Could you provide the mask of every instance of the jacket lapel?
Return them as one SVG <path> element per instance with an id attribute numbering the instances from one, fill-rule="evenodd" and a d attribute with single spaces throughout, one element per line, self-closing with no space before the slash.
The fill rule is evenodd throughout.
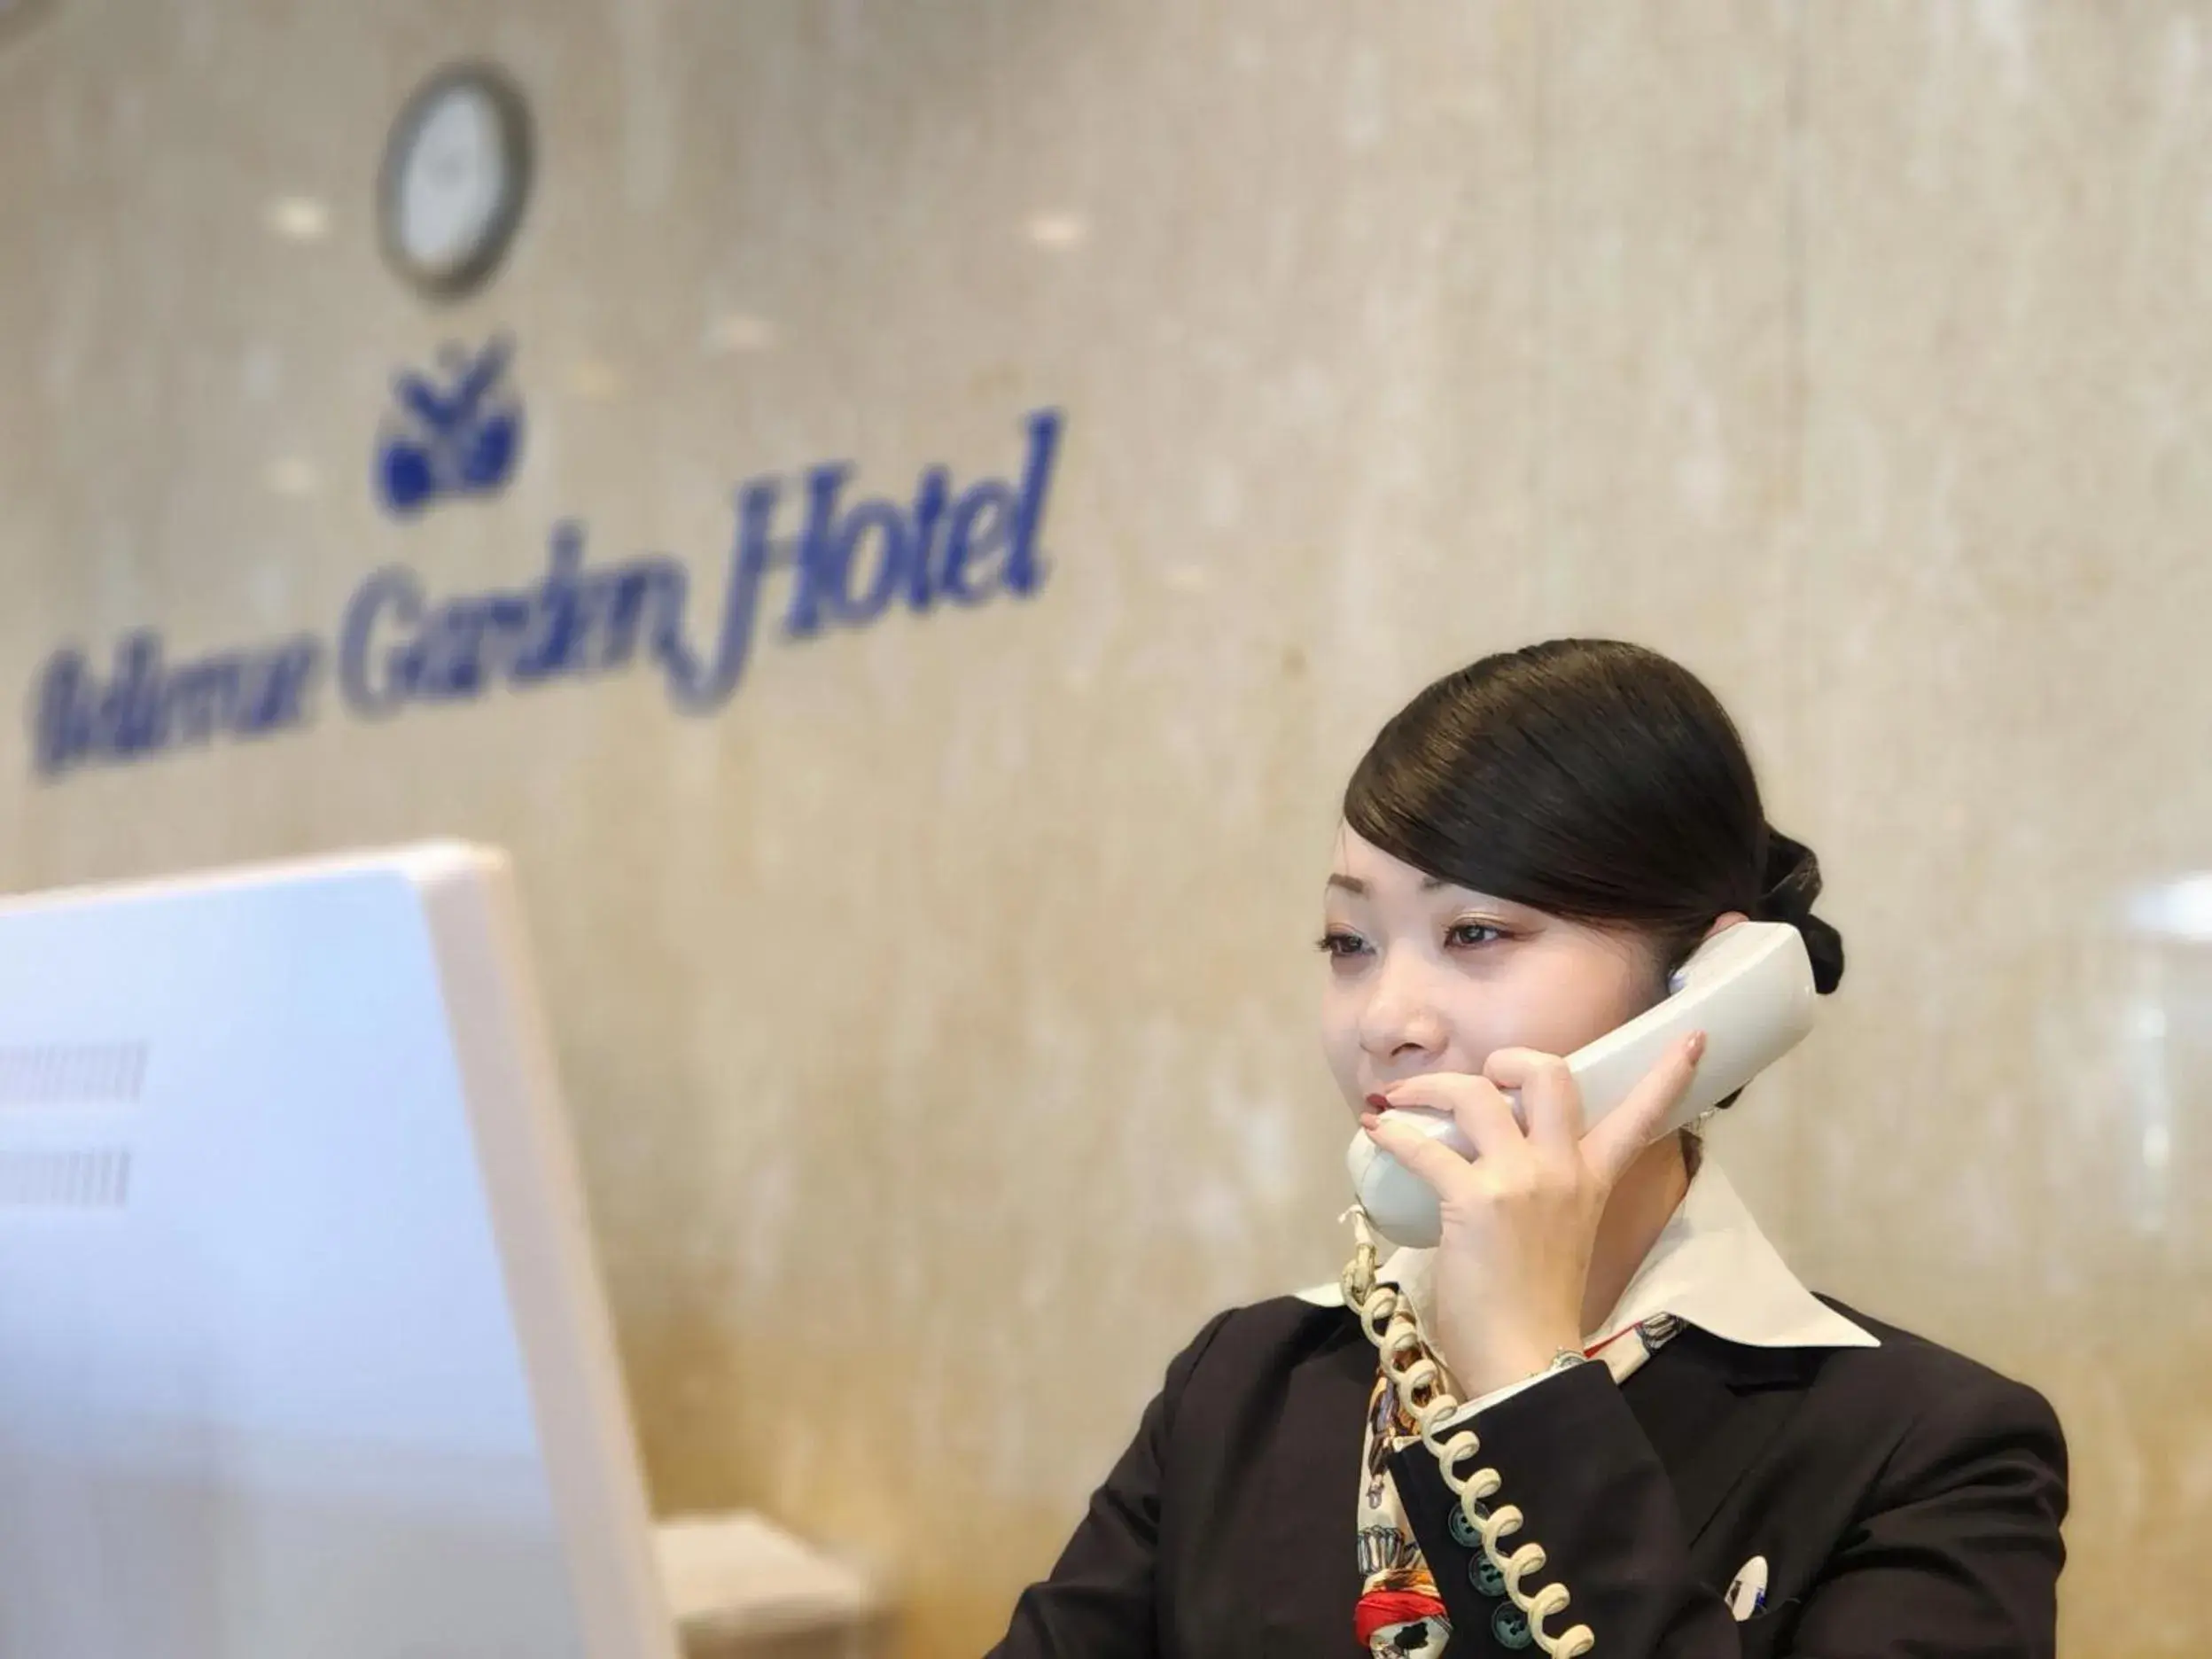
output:
<path id="1" fill-rule="evenodd" d="M 1310 1644 L 1314 1632 L 1341 1628 L 1344 1650 L 1355 1648 L 1353 1617 L 1360 1589 L 1355 1527 L 1364 1421 L 1376 1372 L 1376 1354 L 1351 1319 L 1336 1323 L 1325 1351 L 1293 1368 L 1279 1427 L 1270 1436 L 1272 1473 L 1266 1486 L 1267 1511 L 1253 1531 L 1258 1548 L 1254 1565 L 1268 1589 L 1261 1620 L 1284 1640 L 1284 1651 L 1303 1651 L 1293 1637 Z"/>
<path id="2" fill-rule="evenodd" d="M 1719 1506 L 1797 1408 L 1821 1357 L 1817 1351 L 1760 1349 L 1728 1343 L 1687 1327 L 1628 1379 L 1624 1394 L 1666 1469 L 1676 1492 L 1687 1539 L 1696 1540 Z"/>
<path id="3" fill-rule="evenodd" d="M 1254 1553 L 1246 1568 L 1264 1588 L 1252 1612 L 1274 1634 L 1307 1640 L 1340 1620 L 1349 1647 L 1359 1583 L 1353 1528 L 1364 1419 L 1375 1374 L 1375 1355 L 1352 1322 L 1344 1321 L 1310 1362 L 1294 1365 L 1280 1421 L 1271 1430 L 1265 1511 L 1250 1532 Z M 1725 1499 L 1798 1408 L 1823 1356 L 1819 1351 L 1760 1349 L 1730 1344 L 1688 1326 L 1627 1380 L 1624 1395 L 1667 1471 L 1679 1505 L 1686 1538 L 1694 1542 Z"/>

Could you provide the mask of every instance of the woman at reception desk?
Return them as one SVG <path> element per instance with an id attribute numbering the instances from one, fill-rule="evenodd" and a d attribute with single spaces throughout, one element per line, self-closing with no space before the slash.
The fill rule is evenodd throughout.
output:
<path id="1" fill-rule="evenodd" d="M 1951 1351 L 1807 1290 L 1769 1243 L 1698 1137 L 1702 1120 L 1799 1039 L 1844 971 L 1842 939 L 1811 910 L 1822 882 L 1813 853 L 1770 828 L 1740 735 L 1708 688 L 1671 660 L 1622 643 L 1564 640 L 1485 658 L 1428 687 L 1383 728 L 1351 778 L 1323 899 L 1323 1047 L 1351 1114 L 1355 1250 L 1336 1288 L 1224 1312 L 1185 1348 L 1048 1577 L 1023 1593 L 997 1654 L 1004 1658 L 1519 1653 L 1706 1659 L 1741 1655 L 2005 1656 L 2052 1653 L 2068 1487 L 2061 1429 L 2041 1396 Z"/>

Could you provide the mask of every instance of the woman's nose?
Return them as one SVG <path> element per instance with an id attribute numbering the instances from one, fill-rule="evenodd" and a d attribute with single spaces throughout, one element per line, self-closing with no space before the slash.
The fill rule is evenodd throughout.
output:
<path id="1" fill-rule="evenodd" d="M 1442 1053 L 1448 1033 L 1434 998 L 1425 993 L 1424 977 L 1416 966 L 1387 955 L 1377 966 L 1377 978 L 1361 1019 L 1361 1041 L 1372 1057 L 1384 1061 L 1424 1057 Z"/>

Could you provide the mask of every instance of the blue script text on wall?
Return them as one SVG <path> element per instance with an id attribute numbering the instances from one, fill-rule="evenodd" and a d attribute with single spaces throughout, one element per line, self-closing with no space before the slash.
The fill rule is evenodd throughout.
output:
<path id="1" fill-rule="evenodd" d="M 396 565 L 370 574 L 347 602 L 331 644 L 311 635 L 173 661 L 157 630 L 138 629 L 120 641 L 105 678 L 74 646 L 54 652 L 43 667 L 33 694 L 34 767 L 50 779 L 90 764 L 127 762 L 226 738 L 263 737 L 312 723 L 323 681 L 334 675 L 346 710 L 359 718 L 390 718 L 414 705 L 465 702 L 489 693 L 648 667 L 658 669 L 674 705 L 689 714 L 708 714 L 727 704 L 744 677 L 765 606 L 782 605 L 779 637 L 797 642 L 875 623 L 896 604 L 917 613 L 1036 594 L 1048 572 L 1040 538 L 1064 419 L 1048 409 L 1025 417 L 1025 454 L 1014 479 L 985 479 L 956 489 L 947 467 L 926 468 L 908 499 L 850 496 L 854 468 L 842 460 L 809 468 L 797 482 L 768 476 L 740 487 L 719 610 L 694 630 L 692 572 L 674 557 L 650 554 L 592 565 L 585 526 L 565 520 L 550 532 L 544 574 L 521 588 L 434 597 L 418 572 Z"/>

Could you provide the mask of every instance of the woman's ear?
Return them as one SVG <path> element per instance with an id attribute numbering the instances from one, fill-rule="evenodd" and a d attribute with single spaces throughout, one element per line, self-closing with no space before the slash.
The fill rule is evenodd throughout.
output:
<path id="1" fill-rule="evenodd" d="M 1663 999 L 1674 989 L 1673 977 L 1695 951 L 1724 931 L 1750 919 L 1743 911 L 1731 910 L 1716 917 L 1694 945 L 1674 946 L 1678 954 L 1671 958 L 1663 954 L 1655 958 L 1662 970 L 1659 989 L 1653 995 L 1654 1001 Z"/>

